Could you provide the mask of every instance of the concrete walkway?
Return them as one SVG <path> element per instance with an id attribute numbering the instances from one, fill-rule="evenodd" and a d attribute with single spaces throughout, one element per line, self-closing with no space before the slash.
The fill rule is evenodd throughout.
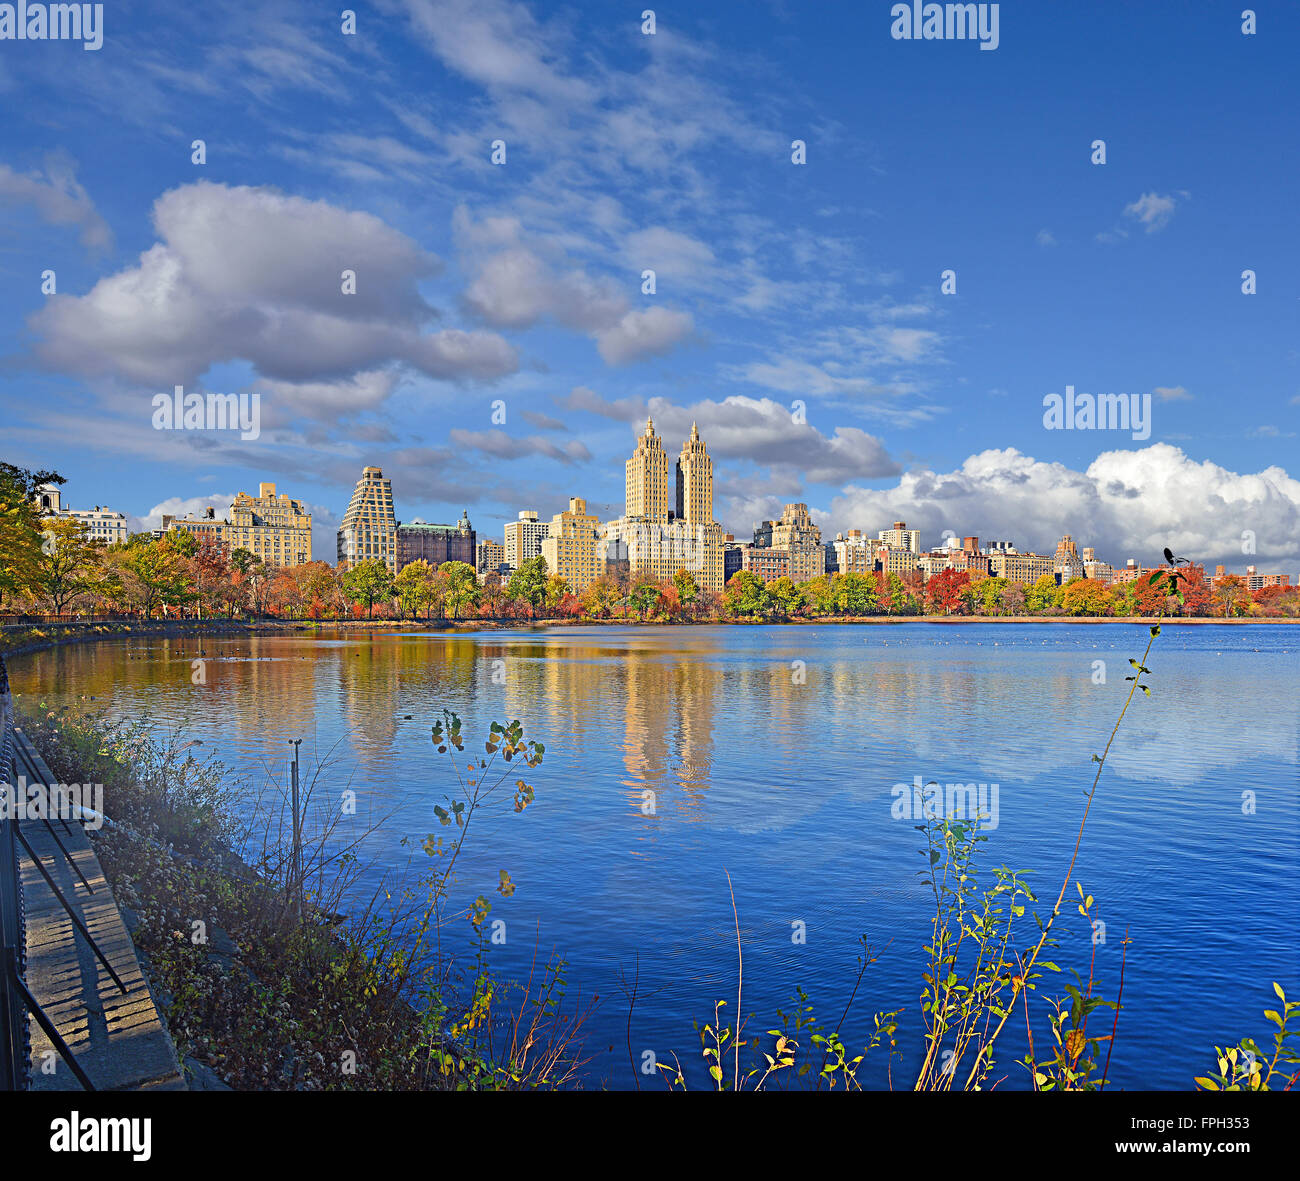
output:
<path id="1" fill-rule="evenodd" d="M 128 989 L 123 994 L 84 939 L 25 850 L 18 845 L 26 915 L 27 984 L 97 1090 L 186 1089 L 170 1037 L 164 1027 L 137 958 L 134 945 L 93 850 L 80 824 L 23 820 L 19 829 Z M 81 1090 L 80 1084 L 34 1019 L 31 1023 L 32 1090 Z M 15 774 L 32 783 L 50 784 L 53 776 L 21 730 L 15 730 Z M 92 889 L 87 890 L 51 834 L 51 826 Z"/>

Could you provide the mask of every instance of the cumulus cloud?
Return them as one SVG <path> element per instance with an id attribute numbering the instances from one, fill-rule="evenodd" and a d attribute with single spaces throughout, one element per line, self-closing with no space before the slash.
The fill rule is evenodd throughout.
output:
<path id="1" fill-rule="evenodd" d="M 527 238 L 518 219 L 507 217 L 484 218 L 476 223 L 463 206 L 454 214 L 453 225 L 466 268 L 473 276 L 462 300 L 466 308 L 490 327 L 526 329 L 548 318 L 571 330 L 593 337 L 601 356 L 608 364 L 619 365 L 666 353 L 693 333 L 693 320 L 689 314 L 656 306 L 640 311 L 631 310 L 626 296 L 609 279 L 593 277 L 580 267 L 566 267 L 561 258 L 546 258 L 564 253 L 555 242 Z"/>
<path id="2" fill-rule="evenodd" d="M 76 179 L 76 165 L 66 153 L 56 152 L 46 156 L 43 169 L 24 174 L 17 172 L 9 166 L 0 164 L 0 205 L 13 206 L 32 205 L 43 221 L 56 225 L 73 225 L 79 229 L 81 243 L 88 248 L 99 249 L 108 248 L 112 243 L 111 231 L 83 187 Z"/>
<path id="3" fill-rule="evenodd" d="M 687 313 L 655 306 L 641 311 L 628 311 L 613 325 L 597 334 L 597 348 L 602 358 L 610 365 L 620 365 L 654 356 L 666 355 L 678 343 L 690 337 L 694 328 L 693 318 Z"/>
<path id="4" fill-rule="evenodd" d="M 1280 564 L 1292 574 L 1300 557 L 1300 483 L 1279 466 L 1248 475 L 1233 472 L 1208 461 L 1194 461 L 1178 448 L 1162 442 L 1139 450 L 1103 452 L 1082 473 L 1059 463 L 1040 461 L 1013 449 L 983 451 L 968 458 L 957 470 L 943 474 L 924 469 L 907 472 L 893 488 L 848 490 L 831 504 L 833 528 L 876 530 L 899 518 L 922 531 L 923 545 L 937 544 L 943 530 L 1014 542 L 1019 548 L 1051 553 L 1062 533 L 1071 533 L 1079 546 L 1094 545 L 1100 558 L 1119 566 L 1131 557 L 1142 563 L 1155 563 L 1165 546 L 1196 561 L 1244 567 L 1242 540 L 1246 530 L 1254 535 L 1257 552 L 1249 562 Z"/>
<path id="5" fill-rule="evenodd" d="M 333 380 L 397 361 L 442 380 L 491 379 L 517 370 L 514 348 L 496 334 L 446 329 L 426 334 L 420 326 L 436 314 L 418 293 L 417 282 L 440 268 L 434 257 L 372 215 L 256 188 L 198 182 L 167 192 L 154 203 L 153 221 L 161 240 L 143 253 L 136 266 L 100 280 L 86 296 L 57 295 L 30 318 L 44 363 L 82 376 L 111 375 L 157 387 L 194 383 L 211 365 L 235 360 L 249 361 L 260 376 L 294 382 Z M 356 294 L 343 294 L 341 271 L 356 272 Z"/>
<path id="6" fill-rule="evenodd" d="M 689 434 L 692 424 L 697 424 L 714 459 L 749 462 L 770 467 L 777 479 L 786 479 L 785 487 L 793 491 L 800 482 L 840 484 L 857 479 L 871 479 L 896 475 L 902 470 L 878 438 L 856 427 L 838 427 L 828 436 L 807 423 L 794 423 L 789 407 L 772 400 L 733 395 L 721 401 L 705 400 L 680 406 L 658 397 L 645 400 L 631 398 L 607 401 L 587 387 L 576 387 L 562 403 L 566 408 L 593 413 L 628 424 L 636 434 L 643 428 L 646 417 L 651 417 L 671 454 Z"/>

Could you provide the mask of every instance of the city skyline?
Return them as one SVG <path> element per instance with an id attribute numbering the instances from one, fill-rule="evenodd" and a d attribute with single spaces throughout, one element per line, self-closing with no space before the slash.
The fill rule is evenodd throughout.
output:
<path id="1" fill-rule="evenodd" d="M 1166 543 L 1209 564 L 1300 570 L 1300 484 L 1293 469 L 1298 407 L 1291 156 L 1251 149 L 1281 139 L 1297 11 L 1271 11 L 1248 37 L 1236 14 L 1155 3 L 1124 15 L 1125 36 L 1105 48 L 1112 96 L 1084 85 L 1100 48 L 1087 12 L 1003 8 L 997 49 L 890 37 L 890 5 L 828 6 L 814 25 L 779 4 L 660 14 L 654 34 L 607 6 L 393 0 L 343 34 L 334 15 L 291 2 L 251 15 L 219 3 L 199 27 L 159 4 L 111 16 L 99 52 L 54 44 L 6 57 L 0 84 L 41 102 L 44 123 L 12 126 L 0 170 L 0 202 L 7 216 L 3 398 L 11 461 L 60 470 L 74 504 L 111 504 L 137 528 L 219 505 L 266 480 L 291 489 L 312 517 L 314 554 L 329 554 L 359 468 L 376 465 L 402 486 L 408 515 L 449 522 L 468 509 L 482 536 L 497 536 L 524 500 L 546 521 L 578 494 L 603 521 L 619 501 L 627 434 L 651 415 L 668 438 L 685 438 L 693 421 L 712 442 L 719 523 L 737 536 L 803 502 L 829 535 L 905 519 L 933 538 L 948 528 L 1046 549 L 1066 530 L 1120 560 L 1152 561 Z M 154 429 L 153 400 L 177 389 L 259 399 L 257 431 Z M 1135 400 L 1129 429 L 1099 429 L 1074 406 L 1116 394 Z M 123 122 L 110 154 L 88 109 L 111 92 Z M 365 79 L 376 69 L 412 99 L 402 107 L 372 100 Z M 230 89 L 199 84 L 220 61 L 239 67 Z M 1212 98 L 1195 84 L 1191 61 L 1224 80 Z M 1152 98 L 1135 112 L 1121 95 L 1139 77 Z M 150 46 L 160 26 L 188 77 Z M 1058 430 L 1050 426 L 1051 397 L 1070 399 Z"/>

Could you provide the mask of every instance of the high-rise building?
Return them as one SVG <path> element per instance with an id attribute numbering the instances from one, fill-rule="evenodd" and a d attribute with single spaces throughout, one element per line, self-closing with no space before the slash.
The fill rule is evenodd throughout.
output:
<path id="1" fill-rule="evenodd" d="M 627 516 L 658 522 L 668 518 L 670 508 L 667 478 L 667 457 L 660 438 L 655 434 L 652 419 L 648 418 L 644 434 L 639 437 L 635 451 L 625 464 L 625 511 Z"/>
<path id="2" fill-rule="evenodd" d="M 337 563 L 340 571 L 371 559 L 382 561 L 395 575 L 397 570 L 397 527 L 390 479 L 383 477 L 381 468 L 366 466 L 356 485 L 337 535 Z"/>
<path id="3" fill-rule="evenodd" d="M 550 523 L 548 535 L 541 541 L 541 551 L 550 574 L 562 577 L 574 593 L 580 593 L 604 571 L 604 548 L 600 542 L 600 523 L 597 517 L 588 513 L 585 499 L 570 498 L 568 510 L 555 515 Z"/>
<path id="4" fill-rule="evenodd" d="M 516 571 L 526 562 L 541 555 L 541 542 L 549 534 L 549 523 L 540 521 L 536 510 L 524 510 L 519 512 L 517 521 L 507 523 L 504 532 L 505 563 Z"/>
<path id="5" fill-rule="evenodd" d="M 476 543 L 476 569 L 479 574 L 497 571 L 499 567 L 505 563 L 505 550 L 503 544 L 492 539 L 486 538 Z"/>
<path id="6" fill-rule="evenodd" d="M 785 551 L 788 557 L 786 574 L 797 583 L 802 583 L 825 573 L 825 551 L 822 544 L 820 529 L 812 522 L 806 503 L 785 504 L 780 521 L 763 521 L 756 526 L 754 534 L 754 547 Z"/>
<path id="7" fill-rule="evenodd" d="M 852 573 L 871 573 L 874 569 L 877 546 L 871 543 L 860 530 L 852 529 L 846 534 L 837 534 L 836 539 L 832 544 L 835 555 L 837 572 L 845 574 Z"/>
<path id="8" fill-rule="evenodd" d="M 1062 584 L 1074 578 L 1084 577 L 1084 566 L 1071 535 L 1065 533 L 1059 543 L 1053 561 L 1053 573 L 1058 576 L 1058 581 Z"/>
<path id="9" fill-rule="evenodd" d="M 311 562 L 311 516 L 300 501 L 276 492 L 276 484 L 262 482 L 256 498 L 242 492 L 237 494 L 231 506 L 224 534 L 231 550 L 243 549 L 253 554 L 269 566 L 292 567 Z"/>
<path id="10" fill-rule="evenodd" d="M 73 520 L 84 526 L 87 539 L 94 541 L 102 541 L 106 544 L 125 543 L 128 538 L 128 527 L 126 519 L 122 513 L 97 505 L 93 510 L 77 510 L 62 505 L 60 487 L 54 484 L 45 484 L 37 490 L 36 498 L 38 506 L 46 516 Z"/>
<path id="11" fill-rule="evenodd" d="M 915 554 L 920 554 L 919 542 L 920 536 L 919 530 L 908 530 L 904 521 L 895 521 L 891 529 L 878 531 L 877 540 L 886 543 L 894 549 L 907 550 Z"/>
<path id="12" fill-rule="evenodd" d="M 712 524 L 713 484 L 712 462 L 698 431 L 697 424 L 693 423 L 690 436 L 683 446 L 676 467 L 676 518 L 690 523 Z"/>
<path id="13" fill-rule="evenodd" d="M 647 577 L 658 581 L 668 580 L 679 570 L 688 570 L 703 590 L 722 590 L 724 573 L 722 525 L 713 520 L 711 460 L 696 427 L 683 448 L 678 467 L 682 517 L 677 516 L 675 500 L 670 513 L 667 477 L 667 456 L 649 418 L 644 433 L 639 437 L 635 451 L 626 464 L 626 496 L 625 515 L 600 527 L 603 542 L 625 544 L 631 578 Z"/>
<path id="14" fill-rule="evenodd" d="M 476 568 L 476 534 L 468 519 L 467 512 L 463 512 L 461 518 L 455 525 L 433 524 L 417 518 L 408 524 L 399 524 L 397 528 L 397 565 L 398 571 L 414 561 L 423 560 L 435 568 L 447 562 L 462 562 Z"/>

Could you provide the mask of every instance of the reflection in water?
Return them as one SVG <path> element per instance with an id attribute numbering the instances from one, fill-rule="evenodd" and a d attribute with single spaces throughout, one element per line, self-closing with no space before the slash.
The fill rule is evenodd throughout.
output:
<path id="1" fill-rule="evenodd" d="M 865 983 L 856 1032 L 869 1028 L 871 1011 L 914 1004 L 927 911 L 916 832 L 890 815 L 892 785 L 922 780 L 999 783 L 1001 818 L 986 859 L 1033 869 L 1040 885 L 1058 881 L 1076 830 L 1083 790 L 1126 690 L 1127 659 L 1145 646 L 1145 627 L 914 625 L 889 627 L 561 628 L 547 631 L 390 635 L 341 630 L 185 640 L 145 637 L 62 648 L 13 660 L 14 689 L 58 703 L 80 697 L 163 730 L 182 730 L 252 777 L 282 776 L 290 738 L 302 737 L 305 762 L 331 760 L 324 785 L 356 788 L 360 817 L 388 817 L 363 846 L 375 876 L 407 864 L 400 838 L 430 831 L 432 810 L 454 782 L 429 740 L 431 721 L 443 707 L 462 715 L 471 752 L 493 721 L 519 719 L 548 749 L 527 814 L 489 817 L 467 847 L 463 865 L 466 896 L 490 890 L 507 867 L 519 890 L 495 908 L 519 935 L 492 952 L 499 972 L 525 973 L 535 941 L 568 957 L 570 983 L 603 998 L 593 1032 L 593 1080 L 626 1087 L 626 1016 L 617 981 L 638 962 L 644 1003 L 634 1015 L 634 1046 L 698 1060 L 692 1022 L 735 988 L 732 918 L 724 870 L 732 874 L 745 942 L 747 1008 L 765 1029 L 799 985 L 837 1017 L 852 984 L 857 936 L 887 949 Z M 1117 1045 L 1113 1076 L 1122 1087 L 1186 1087 L 1214 1042 L 1258 1032 L 1250 1018 L 1268 1004 L 1272 978 L 1300 992 L 1293 933 L 1299 908 L 1297 841 L 1300 631 L 1286 627 L 1166 628 L 1151 655 L 1153 698 L 1136 702 L 1110 755 L 1079 869 L 1111 925 L 1135 938 L 1124 994 L 1131 1027 Z M 1082 932 L 1066 938 L 1058 960 L 1084 964 L 1091 948 Z M 1253 816 L 1240 807 L 1247 786 L 1259 797 Z M 792 923 L 806 924 L 807 942 L 791 941 Z"/>

